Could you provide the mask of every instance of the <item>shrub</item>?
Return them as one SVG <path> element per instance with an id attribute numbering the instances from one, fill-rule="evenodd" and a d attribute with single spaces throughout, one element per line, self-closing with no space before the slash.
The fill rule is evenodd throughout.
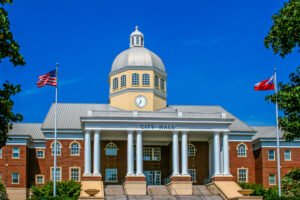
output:
<path id="1" fill-rule="evenodd" d="M 300 168 L 295 168 L 291 170 L 282 178 L 282 190 L 283 194 L 290 197 L 294 196 L 296 197 L 300 197 Z"/>
<path id="2" fill-rule="evenodd" d="M 0 179 L 0 199 L 3 200 L 8 200 L 8 195 L 7 197 L 6 189 L 4 184 Z"/>
<path id="3" fill-rule="evenodd" d="M 48 183 L 41 187 L 37 186 L 33 186 L 32 189 L 33 196 L 32 200 L 75 200 L 79 198 L 81 188 L 81 184 L 77 182 L 70 180 L 72 181 L 67 181 L 57 182 L 57 187 L 56 193 L 57 195 L 54 199 L 53 194 L 53 183 L 54 182 L 50 181 Z"/>

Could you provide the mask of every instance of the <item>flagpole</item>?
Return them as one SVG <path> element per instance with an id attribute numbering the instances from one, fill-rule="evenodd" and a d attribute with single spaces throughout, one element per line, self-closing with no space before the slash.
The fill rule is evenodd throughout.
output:
<path id="1" fill-rule="evenodd" d="M 281 195 L 281 181 L 280 164 L 280 146 L 278 126 L 278 107 L 277 98 L 276 100 L 276 129 L 277 145 L 277 163 L 278 179 L 278 188 L 279 198 Z M 277 96 L 277 79 L 276 68 L 274 68 L 274 80 L 275 92 Z"/>
<path id="2" fill-rule="evenodd" d="M 57 163 L 57 102 L 58 80 L 58 65 L 60 64 L 56 63 L 56 87 L 55 104 L 55 124 L 54 141 L 54 147 L 55 151 L 54 158 L 54 181 L 53 196 L 56 196 L 56 175 L 57 171 L 56 173 Z"/>

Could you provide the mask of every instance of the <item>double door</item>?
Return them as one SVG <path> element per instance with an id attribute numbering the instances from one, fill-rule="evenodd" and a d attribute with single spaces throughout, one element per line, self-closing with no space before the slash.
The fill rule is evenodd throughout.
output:
<path id="1" fill-rule="evenodd" d="M 145 177 L 146 175 L 146 180 L 148 185 L 161 185 L 161 171 L 157 171 L 155 170 L 153 171 L 144 171 Z"/>

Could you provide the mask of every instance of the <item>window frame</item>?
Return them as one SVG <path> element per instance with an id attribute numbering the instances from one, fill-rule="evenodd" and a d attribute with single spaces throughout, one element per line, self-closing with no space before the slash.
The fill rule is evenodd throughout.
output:
<path id="1" fill-rule="evenodd" d="M 2 149 L 4 148 L 0 148 L 0 160 L 2 157 L 2 152 L 3 154 Z"/>
<path id="2" fill-rule="evenodd" d="M 12 184 L 16 184 L 20 184 L 20 173 L 16 172 L 12 172 Z M 14 181 L 14 174 L 17 174 L 18 180 L 17 178 L 18 182 L 16 183 Z"/>
<path id="3" fill-rule="evenodd" d="M 268 152 L 268 161 L 276 161 L 276 154 L 275 150 L 269 149 Z M 274 157 L 272 160 L 270 157 L 271 154 L 270 153 L 271 151 L 274 152 Z"/>
<path id="4" fill-rule="evenodd" d="M 150 74 L 146 73 L 145 72 L 142 76 L 142 85 L 146 87 L 150 86 Z"/>
<path id="5" fill-rule="evenodd" d="M 59 170 L 60 174 L 59 172 L 59 178 L 61 179 L 58 180 L 57 178 L 56 181 L 63 181 L 62 180 L 62 167 L 56 167 L 56 170 Z M 50 180 L 54 181 L 55 180 L 51 178 L 53 178 L 52 170 L 52 168 L 54 172 L 54 167 L 50 167 Z"/>
<path id="6" fill-rule="evenodd" d="M 61 156 L 62 147 L 61 143 L 57 141 L 57 145 L 58 143 L 60 148 L 59 147 L 59 152 L 58 150 L 56 155 L 58 156 Z M 51 155 L 54 156 L 54 152 L 55 153 L 53 149 L 54 149 L 54 141 L 52 142 L 50 148 L 51 146 Z"/>
<path id="7" fill-rule="evenodd" d="M 81 168 L 79 167 L 70 167 L 69 170 L 69 180 L 74 180 L 72 181 L 80 182 L 81 180 L 81 175 L 80 177 L 81 172 Z M 78 170 L 78 180 L 72 179 L 72 170 L 74 169 Z"/>
<path id="8" fill-rule="evenodd" d="M 45 179 L 44 176 L 45 175 L 39 174 L 35 176 L 35 184 L 44 184 Z M 42 183 L 38 183 L 38 177 L 42 177 Z"/>
<path id="9" fill-rule="evenodd" d="M 113 78 L 113 90 L 117 90 L 118 89 L 118 85 L 120 84 L 118 84 L 119 80 L 118 82 L 118 77 L 114 77 L 116 78 Z"/>
<path id="10" fill-rule="evenodd" d="M 20 147 L 12 147 L 12 159 L 20 159 Z M 14 149 L 18 149 L 18 154 L 17 152 L 18 156 L 16 157 L 14 157 Z"/>
<path id="11" fill-rule="evenodd" d="M 291 150 L 286 150 L 284 150 L 284 161 L 291 161 L 292 159 L 292 157 Z M 286 152 L 288 151 L 289 153 L 289 159 L 286 159 Z"/>
<path id="12" fill-rule="evenodd" d="M 268 181 L 269 185 L 277 185 L 276 182 L 276 174 L 269 174 L 269 181 L 268 179 L 269 183 Z M 270 183 L 271 179 L 270 180 L 271 176 L 274 176 L 274 180 L 271 181 L 274 181 L 274 184 Z"/>
<path id="13" fill-rule="evenodd" d="M 126 87 L 127 82 L 126 77 L 126 75 L 122 75 L 121 77 L 121 81 L 120 88 L 122 88 Z"/>
<path id="14" fill-rule="evenodd" d="M 160 86 L 160 80 L 159 82 L 160 79 L 158 75 L 155 75 L 154 80 L 154 84 L 155 88 L 159 88 Z"/>
<path id="15" fill-rule="evenodd" d="M 197 181 L 196 174 L 196 169 L 188 169 L 188 172 L 191 177 L 191 181 L 194 183 L 198 182 Z M 193 177 L 191 173 L 189 172 L 193 171 L 194 175 Z"/>
<path id="16" fill-rule="evenodd" d="M 195 146 L 191 143 L 189 143 L 188 146 L 188 157 L 192 157 L 196 156 L 196 150 Z M 190 154 L 192 149 L 189 147 L 192 146 L 193 148 L 193 152 L 194 153 Z"/>
<path id="17" fill-rule="evenodd" d="M 142 151 L 143 161 L 161 161 L 161 148 L 159 147 L 143 147 L 143 153 Z M 151 155 L 146 155 L 144 154 L 146 150 L 150 150 L 149 153 L 150 151 Z M 150 158 L 149 160 L 147 159 L 143 159 L 147 156 L 151 157 Z M 159 157 L 154 154 L 156 153 L 159 152 Z M 160 159 L 155 159 L 155 158 L 159 158 Z M 160 151 L 155 151 L 158 150 Z"/>
<path id="18" fill-rule="evenodd" d="M 139 74 L 137 73 L 133 73 L 132 76 L 132 83 L 131 81 L 132 85 L 133 86 L 139 86 L 140 85 Z"/>
<path id="19" fill-rule="evenodd" d="M 105 171 L 105 182 L 110 182 L 114 183 L 118 182 L 118 169 L 116 168 L 106 168 Z M 116 173 L 115 180 L 108 180 L 108 176 L 107 175 L 109 171 L 109 170 L 113 171 L 112 170 L 116 171 Z"/>
<path id="20" fill-rule="evenodd" d="M 160 89 L 163 91 L 165 91 L 165 80 L 162 78 L 160 78 Z"/>
<path id="21" fill-rule="evenodd" d="M 247 145 L 243 143 L 239 143 L 241 144 L 238 144 L 237 149 L 237 157 L 247 157 L 247 152 L 248 148 L 247 150 Z M 240 152 L 240 148 L 243 147 L 244 147 L 244 152 Z"/>
<path id="22" fill-rule="evenodd" d="M 117 156 L 118 154 L 118 149 L 116 144 L 112 142 L 108 142 L 110 143 L 107 143 L 104 150 L 105 150 L 105 156 Z M 108 151 L 106 150 L 109 150 L 113 152 L 114 149 L 116 153 L 114 154 L 108 154 Z M 114 146 L 114 148 L 109 148 L 107 147 L 111 147 Z"/>
<path id="23" fill-rule="evenodd" d="M 237 178 L 238 182 L 243 182 L 247 183 L 248 181 L 248 168 L 238 168 L 237 171 Z M 245 179 L 247 180 L 243 181 L 239 181 L 241 180 L 239 179 L 244 177 L 240 177 L 240 173 L 241 175 L 240 170 L 245 170 L 246 174 L 245 172 Z"/>
<path id="24" fill-rule="evenodd" d="M 70 147 L 70 156 L 80 156 L 80 151 L 81 147 L 79 142 L 75 141 L 73 141 L 70 145 L 69 149 Z M 74 152 L 72 153 L 73 150 L 72 147 L 74 144 L 78 145 L 78 150 L 77 148 L 78 152 L 76 155 Z"/>
<path id="25" fill-rule="evenodd" d="M 44 159 L 45 157 L 45 150 L 36 150 L 36 155 L 37 159 Z M 43 156 L 41 157 L 39 157 L 39 152 L 43 152 Z"/>

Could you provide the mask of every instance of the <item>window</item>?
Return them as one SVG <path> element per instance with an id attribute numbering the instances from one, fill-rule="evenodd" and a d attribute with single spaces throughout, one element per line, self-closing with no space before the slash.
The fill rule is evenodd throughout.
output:
<path id="1" fill-rule="evenodd" d="M 246 145 L 244 144 L 239 144 L 238 147 L 238 157 L 246 157 Z"/>
<path id="2" fill-rule="evenodd" d="M 161 157 L 161 149 L 158 147 L 153 148 L 151 147 L 144 147 L 143 150 L 143 160 L 150 161 L 160 161 Z"/>
<path id="3" fill-rule="evenodd" d="M 117 146 L 113 143 L 108 143 L 106 146 L 105 150 L 106 154 L 104 155 L 115 156 L 117 155 Z"/>
<path id="4" fill-rule="evenodd" d="M 56 168 L 56 179 L 57 181 L 61 181 L 61 168 Z M 54 167 L 51 167 L 51 180 L 54 181 Z"/>
<path id="5" fill-rule="evenodd" d="M 118 78 L 114 78 L 113 81 L 113 90 L 118 89 Z"/>
<path id="6" fill-rule="evenodd" d="M 121 78 L 121 88 L 126 86 L 126 75 L 122 75 Z"/>
<path id="7" fill-rule="evenodd" d="M 268 153 L 268 160 L 275 160 L 275 150 L 269 150 Z"/>
<path id="8" fill-rule="evenodd" d="M 165 86 L 164 79 L 161 78 L 160 81 L 160 86 L 161 90 L 165 90 Z"/>
<path id="9" fill-rule="evenodd" d="M 276 185 L 276 175 L 274 174 L 270 174 L 269 177 L 269 185 Z"/>
<path id="10" fill-rule="evenodd" d="M 16 147 L 12 148 L 12 158 L 20 158 L 20 148 Z"/>
<path id="11" fill-rule="evenodd" d="M 145 44 L 144 43 L 144 38 L 141 38 L 141 45 Z"/>
<path id="12" fill-rule="evenodd" d="M 291 160 L 291 151 L 289 150 L 285 150 L 284 153 L 284 160 Z"/>
<path id="13" fill-rule="evenodd" d="M 117 169 L 106 169 L 106 181 L 109 182 L 117 182 Z"/>
<path id="14" fill-rule="evenodd" d="M 57 146 L 56 150 L 57 149 L 56 153 L 58 154 L 56 155 L 61 155 L 61 147 L 60 143 L 57 142 L 56 148 Z M 55 153 L 55 146 L 54 148 L 55 143 L 53 142 L 51 146 L 52 150 L 52 155 L 56 154 Z"/>
<path id="15" fill-rule="evenodd" d="M 136 44 L 139 45 L 139 38 L 140 37 L 136 36 Z"/>
<path id="16" fill-rule="evenodd" d="M 71 144 L 71 155 L 80 155 L 80 148 L 78 143 L 76 142 L 75 142 Z"/>
<path id="17" fill-rule="evenodd" d="M 79 181 L 80 181 L 80 174 L 79 176 L 80 172 L 80 169 L 78 168 L 70 168 L 70 180 Z"/>
<path id="18" fill-rule="evenodd" d="M 247 182 L 247 178 L 248 180 L 247 175 L 247 169 L 238 169 L 238 181 L 241 182 Z"/>
<path id="19" fill-rule="evenodd" d="M 188 173 L 192 176 L 191 177 L 192 182 L 196 182 L 196 170 L 194 169 L 188 169 Z"/>
<path id="20" fill-rule="evenodd" d="M 12 173 L 12 184 L 19 184 L 19 173 Z"/>
<path id="21" fill-rule="evenodd" d="M 36 184 L 44 184 L 44 176 L 42 175 L 37 175 L 36 178 Z"/>
<path id="22" fill-rule="evenodd" d="M 132 85 L 139 85 L 139 74 L 135 73 L 133 74 L 132 75 Z"/>
<path id="23" fill-rule="evenodd" d="M 2 147 L 0 150 L 0 158 L 2 158 Z"/>
<path id="24" fill-rule="evenodd" d="M 143 85 L 145 86 L 149 86 L 150 84 L 150 78 L 149 74 L 143 74 Z"/>
<path id="25" fill-rule="evenodd" d="M 193 144 L 188 144 L 188 156 L 195 156 L 195 148 Z"/>
<path id="26" fill-rule="evenodd" d="M 42 150 L 38 150 L 37 153 L 37 158 L 44 158 L 44 151 Z"/>
<path id="27" fill-rule="evenodd" d="M 159 78 L 156 74 L 155 77 L 155 87 L 159 88 Z"/>

